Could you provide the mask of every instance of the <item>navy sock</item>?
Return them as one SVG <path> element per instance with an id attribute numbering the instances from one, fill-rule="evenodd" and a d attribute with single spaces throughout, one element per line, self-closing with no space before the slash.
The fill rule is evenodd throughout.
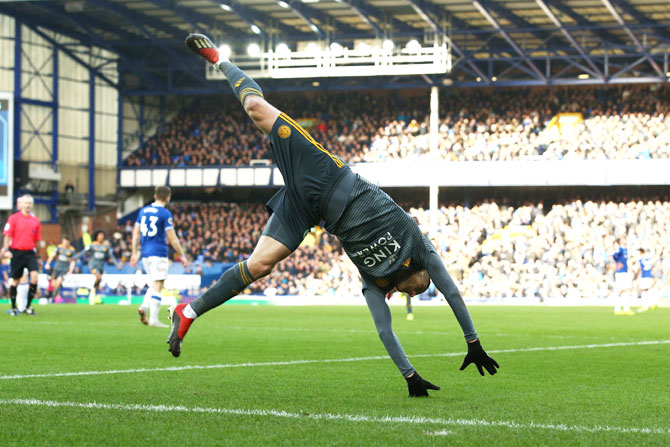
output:
<path id="1" fill-rule="evenodd" d="M 208 289 L 205 293 L 195 300 L 190 303 L 191 307 L 198 316 L 222 304 L 237 295 L 255 280 L 248 270 L 246 261 L 237 264 L 224 272 L 217 283 Z"/>
<path id="2" fill-rule="evenodd" d="M 25 307 L 30 308 L 31 304 L 35 296 L 37 288 L 37 284 L 32 284 L 32 282 L 29 286 L 29 290 L 27 300 L 27 306 Z"/>
<path id="3" fill-rule="evenodd" d="M 223 72 L 227 79 L 236 96 L 242 105 L 244 105 L 244 99 L 249 95 L 255 95 L 263 97 L 263 94 L 258 84 L 250 77 L 235 65 L 227 61 L 219 63 L 219 69 Z"/>
<path id="4" fill-rule="evenodd" d="M 16 309 L 16 302 L 17 290 L 17 286 L 13 286 L 12 284 L 9 289 L 9 295 L 12 309 Z"/>

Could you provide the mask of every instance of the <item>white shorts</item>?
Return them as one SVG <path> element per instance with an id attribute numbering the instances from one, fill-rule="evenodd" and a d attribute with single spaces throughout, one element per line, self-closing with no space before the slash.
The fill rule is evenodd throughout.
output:
<path id="1" fill-rule="evenodd" d="M 643 277 L 639 279 L 639 281 L 638 285 L 640 290 L 647 290 L 651 289 L 653 280 L 653 278 L 649 277 Z"/>
<path id="2" fill-rule="evenodd" d="M 632 289 L 632 283 L 631 276 L 629 272 L 620 272 L 615 274 L 615 290 L 619 292 L 627 290 Z"/>
<path id="3" fill-rule="evenodd" d="M 167 257 L 162 257 L 153 256 L 149 257 L 146 257 L 142 259 L 143 266 L 145 271 L 148 275 L 151 282 L 155 281 L 164 280 L 167 278 L 168 274 L 169 261 Z"/>

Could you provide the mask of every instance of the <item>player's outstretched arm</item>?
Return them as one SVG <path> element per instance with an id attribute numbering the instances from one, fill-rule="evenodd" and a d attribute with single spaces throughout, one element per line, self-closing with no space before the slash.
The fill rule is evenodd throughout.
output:
<path id="1" fill-rule="evenodd" d="M 366 287 L 363 292 L 369 309 L 372 316 L 380 338 L 386 349 L 389 355 L 405 378 L 408 384 L 408 388 L 410 397 L 421 397 L 428 396 L 428 389 L 439 390 L 439 387 L 422 378 L 410 363 L 400 343 L 391 326 L 391 316 L 389 308 L 386 302 L 384 292 L 374 287 Z"/>
<path id="2" fill-rule="evenodd" d="M 9 248 L 11 244 L 13 238 L 9 235 L 5 235 L 3 238 L 3 242 L 2 247 L 0 251 L 4 256 L 8 256 L 8 258 L 11 254 L 11 252 L 9 252 Z"/>
<path id="3" fill-rule="evenodd" d="M 192 33 L 187 36 L 185 43 L 189 49 L 213 65 L 225 75 L 235 95 L 258 128 L 263 131 L 266 135 L 270 133 L 276 120 L 280 116 L 280 111 L 266 101 L 259 85 L 249 76 L 228 60 L 220 55 L 217 48 L 206 35 Z"/>
<path id="4" fill-rule="evenodd" d="M 175 251 L 183 267 L 185 268 L 188 266 L 189 262 L 182 248 L 179 240 L 174 229 L 168 229 L 166 232 L 166 236 L 168 241 L 171 245 Z"/>
<path id="5" fill-rule="evenodd" d="M 89 253 L 90 249 L 91 246 L 89 245 L 79 252 L 74 255 L 72 259 L 75 260 L 76 260 L 82 257 L 88 253 Z"/>
<path id="6" fill-rule="evenodd" d="M 46 268 L 44 269 L 49 269 L 51 263 L 55 258 L 57 254 L 57 251 L 56 251 L 50 255 L 47 259 L 44 266 Z"/>
<path id="7" fill-rule="evenodd" d="M 431 279 L 437 288 L 445 297 L 456 317 L 462 329 L 468 345 L 468 353 L 460 369 L 463 370 L 471 363 L 475 363 L 481 375 L 484 375 L 482 367 L 484 368 L 492 375 L 496 373 L 499 366 L 495 360 L 487 355 L 483 349 L 477 335 L 469 312 L 457 287 L 447 271 L 440 257 L 433 251 L 429 256 L 426 269 Z"/>

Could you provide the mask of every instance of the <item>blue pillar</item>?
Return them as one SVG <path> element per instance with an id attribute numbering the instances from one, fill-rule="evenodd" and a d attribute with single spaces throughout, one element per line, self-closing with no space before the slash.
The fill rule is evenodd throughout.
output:
<path id="1" fill-rule="evenodd" d="M 89 211 L 93 211 L 95 207 L 95 114 L 95 70 L 90 68 L 89 73 L 89 146 L 89 166 L 88 164 L 89 172 Z"/>
<path id="2" fill-rule="evenodd" d="M 21 31 L 22 27 L 22 22 L 15 20 L 15 37 L 14 60 L 14 89 L 15 93 L 14 98 L 14 160 L 21 160 L 21 145 L 22 141 L 21 126 L 21 119 L 22 121 L 21 110 L 22 82 L 22 35 Z M 15 188 L 15 197 L 18 193 Z"/>
<path id="3" fill-rule="evenodd" d="M 118 187 L 120 184 L 120 171 L 122 166 L 123 160 L 123 98 L 120 88 L 118 91 L 117 117 L 118 115 L 117 128 L 117 168 L 116 183 Z"/>
<path id="4" fill-rule="evenodd" d="M 53 48 L 53 55 L 52 88 L 53 96 L 52 100 L 53 104 L 52 113 L 52 156 L 53 168 L 55 172 L 59 172 L 59 85 L 59 52 L 58 47 L 54 45 Z M 54 223 L 58 222 L 58 216 L 57 207 L 60 190 L 57 185 L 56 191 L 52 195 L 52 202 L 50 207 L 51 211 L 51 219 Z"/>
<path id="5" fill-rule="evenodd" d="M 139 128 L 140 136 L 139 147 L 141 148 L 143 147 L 144 139 L 144 134 L 145 106 L 145 97 L 141 95 L 140 99 L 139 110 Z"/>
<path id="6" fill-rule="evenodd" d="M 52 100 L 53 104 L 52 133 L 52 158 L 54 170 L 58 172 L 59 152 L 59 76 L 59 50 L 55 45 L 53 48 L 53 69 L 52 88 L 53 96 Z"/>

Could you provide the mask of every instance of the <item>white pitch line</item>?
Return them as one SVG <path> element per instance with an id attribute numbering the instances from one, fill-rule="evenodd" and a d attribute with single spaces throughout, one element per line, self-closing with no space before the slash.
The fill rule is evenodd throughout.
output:
<path id="1" fill-rule="evenodd" d="M 283 361 L 261 362 L 251 362 L 231 364 L 197 365 L 190 365 L 155 368 L 145 368 L 114 370 L 101 370 L 35 374 L 13 375 L 0 376 L 0 380 L 11 380 L 33 378 L 42 378 L 122 374 L 173 371 L 199 370 L 233 368 L 273 366 L 283 366 L 328 363 L 344 363 L 377 360 L 387 360 L 389 356 L 379 356 L 357 357 L 333 359 L 314 359 Z M 606 348 L 633 346 L 669 344 L 670 340 L 657 340 L 655 341 L 623 342 L 616 343 L 563 346 L 522 348 L 495 350 L 486 351 L 490 354 L 547 351 Z M 453 352 L 449 353 L 425 354 L 408 355 L 412 358 L 439 357 L 446 357 L 463 356 L 465 352 Z"/>
<path id="2" fill-rule="evenodd" d="M 575 432 L 596 433 L 609 432 L 627 434 L 658 434 L 665 435 L 670 434 L 670 429 L 664 428 L 601 426 L 589 426 L 562 424 L 551 424 L 531 422 L 499 421 L 492 421 L 480 419 L 442 418 L 430 418 L 418 416 L 378 416 L 324 413 L 316 413 L 304 414 L 272 409 L 248 409 L 192 407 L 164 405 L 126 404 L 107 404 L 94 402 L 86 403 L 72 402 L 46 401 L 34 399 L 0 399 L 0 405 L 16 405 L 58 408 L 60 407 L 73 408 L 171 413 L 177 412 L 245 416 L 265 416 L 292 419 L 305 419 L 335 421 L 380 423 L 403 424 L 425 424 L 447 426 L 476 427 L 499 427 L 513 429 L 523 429 L 550 430 L 568 432 Z M 434 434 L 446 435 L 450 432 L 442 431 Z"/>

